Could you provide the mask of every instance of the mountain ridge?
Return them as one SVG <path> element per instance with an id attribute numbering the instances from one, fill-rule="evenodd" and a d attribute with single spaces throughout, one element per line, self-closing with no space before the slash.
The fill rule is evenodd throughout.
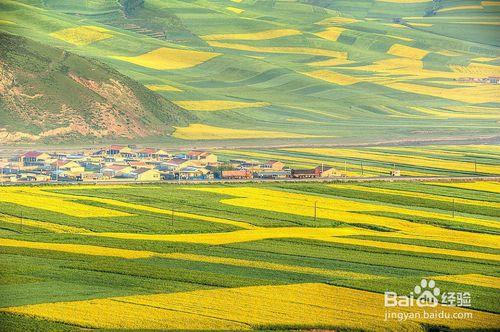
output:
<path id="1" fill-rule="evenodd" d="M 25 38 L 5 33 L 0 33 L 0 44 L 5 45 L 0 52 L 0 92 L 1 100 L 0 109 L 2 122 L 0 126 L 0 137 L 3 142 L 29 141 L 54 142 L 76 142 L 84 138 L 88 141 L 94 141 L 114 139 L 128 139 L 169 135 L 173 130 L 173 125 L 183 125 L 196 118 L 176 105 L 131 79 L 95 59 L 88 59 L 67 51 L 40 44 Z"/>

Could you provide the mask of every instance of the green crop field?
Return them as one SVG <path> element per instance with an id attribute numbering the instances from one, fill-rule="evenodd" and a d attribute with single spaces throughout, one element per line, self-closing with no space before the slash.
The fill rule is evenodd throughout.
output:
<path id="1" fill-rule="evenodd" d="M 499 182 L 431 183 L 393 183 L 333 184 L 275 182 L 262 184 L 14 186 L 0 188 L 0 331 L 66 331 L 82 329 L 261 330 L 323 329 L 358 330 L 406 329 L 420 331 L 434 327 L 477 330 L 498 328 L 500 319 L 498 299 L 500 249 L 499 245 L 500 187 Z M 384 292 L 391 291 L 407 295 L 422 279 L 433 280 L 442 292 L 470 293 L 470 306 L 460 308 L 440 305 L 434 309 L 452 314 L 473 314 L 467 319 L 415 318 L 404 321 L 384 320 Z"/>
<path id="2" fill-rule="evenodd" d="M 497 84 L 464 82 L 462 78 L 483 78 L 499 76 L 499 34 L 500 8 L 498 1 L 463 0 L 407 1 L 386 0 L 332 1 L 321 0 L 269 1 L 247 0 L 188 1 L 176 0 L 118 1 L 114 0 L 62 1 L 5 0 L 0 3 L 0 30 L 99 60 L 142 84 L 192 113 L 190 125 L 182 124 L 172 134 L 156 135 L 148 140 L 168 144 L 260 144 L 305 143 L 367 143 L 388 140 L 395 141 L 490 137 L 498 131 L 500 92 Z M 8 124 L 6 131 L 24 131 L 26 126 Z"/>

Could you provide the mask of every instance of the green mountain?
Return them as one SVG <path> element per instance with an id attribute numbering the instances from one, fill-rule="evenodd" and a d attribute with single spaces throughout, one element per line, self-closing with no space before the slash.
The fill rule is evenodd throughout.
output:
<path id="1" fill-rule="evenodd" d="M 48 143 L 113 139 L 129 139 L 156 136 L 169 135 L 173 130 L 173 125 L 185 125 L 190 120 L 194 119 L 193 115 L 136 82 L 97 60 L 85 58 L 61 49 L 48 46 L 15 35 L 0 33 L 0 97 L 0 122 L 4 130 L 0 131 L 0 137 L 5 142 L 25 141 L 29 142 L 36 141 Z"/>
<path id="2" fill-rule="evenodd" d="M 500 76 L 499 1 L 461 0 L 227 0 L 105 0 L 69 1 L 3 0 L 0 4 L 0 30 L 27 37 L 46 45 L 54 46 L 104 63 L 188 110 L 193 117 L 188 124 L 179 124 L 171 137 L 156 133 L 157 140 L 179 144 L 218 144 L 367 143 L 392 140 L 399 141 L 498 139 L 500 90 L 493 77 Z"/>

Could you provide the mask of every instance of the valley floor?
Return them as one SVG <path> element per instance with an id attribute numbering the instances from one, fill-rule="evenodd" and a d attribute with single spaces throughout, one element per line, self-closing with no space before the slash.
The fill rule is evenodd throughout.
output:
<path id="1" fill-rule="evenodd" d="M 447 326 L 454 329 L 500 328 L 498 296 L 500 249 L 499 244 L 500 182 L 467 182 L 263 183 L 186 185 L 162 184 L 138 185 L 36 186 L 0 187 L 0 325 L 11 331 L 29 330 L 126 329 L 216 330 L 301 329 L 423 330 L 429 326 Z M 422 279 L 442 303 L 435 307 L 384 307 L 384 292 L 391 291 L 404 296 L 425 288 Z M 464 296 L 450 305 L 450 293 Z M 429 318 L 429 313 L 442 313 L 443 317 Z"/>

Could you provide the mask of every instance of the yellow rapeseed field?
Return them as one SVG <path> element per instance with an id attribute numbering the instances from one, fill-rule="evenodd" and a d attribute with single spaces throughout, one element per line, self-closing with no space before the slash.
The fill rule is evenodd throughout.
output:
<path id="1" fill-rule="evenodd" d="M 329 27 L 325 30 L 314 34 L 317 36 L 330 41 L 337 41 L 337 40 L 345 29 L 346 28 L 336 27 Z"/>
<path id="2" fill-rule="evenodd" d="M 189 68 L 200 64 L 220 55 L 219 53 L 204 52 L 185 49 L 179 49 L 163 47 L 141 55 L 129 57 L 130 56 L 113 56 L 113 58 L 132 63 L 140 66 L 160 70 L 171 70 Z"/>
<path id="3" fill-rule="evenodd" d="M 0 214 L 0 221 L 19 225 L 20 227 L 25 226 L 33 227 L 47 230 L 51 232 L 58 233 L 85 233 L 90 231 L 84 228 L 70 226 L 48 222 L 28 219 L 5 215 Z"/>
<path id="4" fill-rule="evenodd" d="M 489 182 L 477 182 L 455 183 L 434 183 L 434 185 L 446 186 L 451 187 L 466 189 L 481 191 L 491 192 L 495 193 L 500 194 L 500 182 L 496 182 L 493 181 Z"/>
<path id="5" fill-rule="evenodd" d="M 308 227 L 275 227 L 271 228 L 257 228 L 246 230 L 239 230 L 231 232 L 217 233 L 185 234 L 150 234 L 128 233 L 112 233 L 104 232 L 91 234 L 97 236 L 126 239 L 174 242 L 196 243 L 216 245 L 255 241 L 267 239 L 284 238 L 321 239 L 326 237 L 337 236 L 362 235 L 377 235 L 378 232 L 365 229 L 350 227 L 324 228 Z"/>
<path id="6" fill-rule="evenodd" d="M 174 137 L 187 140 L 206 140 L 229 139 L 244 139 L 267 138 L 301 138 L 322 137 L 320 136 L 274 131 L 249 130 L 218 127 L 201 124 L 191 124 L 187 127 L 177 127 L 173 135 Z"/>
<path id="7" fill-rule="evenodd" d="M 495 328 L 497 316 L 491 313 L 475 311 L 472 319 L 448 320 L 439 318 L 430 320 L 422 318 L 415 321 L 384 321 L 383 295 L 365 291 L 317 283 L 270 286 L 256 286 L 202 290 L 164 294 L 138 295 L 68 302 L 58 302 L 3 308 L 2 311 L 33 316 L 45 319 L 92 328 L 165 329 L 228 329 L 241 330 L 264 325 L 337 326 L 347 326 L 353 329 L 372 330 L 391 330 L 424 331 L 420 323 L 428 323 L 446 325 L 452 328 Z M 444 311 L 448 313 L 465 313 L 471 310 L 462 308 L 438 306 L 432 309 L 426 307 L 427 311 Z M 423 308 L 398 308 L 407 312 L 422 311 Z"/>
<path id="8" fill-rule="evenodd" d="M 466 66 L 450 65 L 449 67 L 453 72 L 458 73 L 462 76 L 468 76 L 477 77 L 475 76 L 481 77 L 496 76 L 500 75 L 500 66 L 493 65 L 482 63 L 471 63 Z"/>
<path id="9" fill-rule="evenodd" d="M 103 203 L 107 205 L 157 213 L 162 214 L 171 215 L 173 211 L 154 207 L 126 202 L 111 199 L 78 195 L 54 193 L 40 188 L 31 188 L 27 187 L 17 188 L 0 188 L 0 202 L 7 202 L 29 207 L 42 209 L 70 215 L 78 217 L 109 217 L 130 216 L 133 214 L 74 202 L 72 200 L 96 202 Z M 204 221 L 227 224 L 247 229 L 255 228 L 255 226 L 247 223 L 221 218 L 201 215 L 178 211 L 174 211 L 175 216 Z M 79 186 L 78 189 L 94 189 L 99 188 L 99 186 Z M 57 187 L 58 190 L 68 190 L 75 189 L 75 187 Z"/>
<path id="10" fill-rule="evenodd" d="M 244 155 L 250 157 L 265 159 L 276 159 L 296 165 L 306 166 L 311 166 L 315 167 L 322 163 L 322 158 L 318 157 L 317 159 L 301 157 L 297 157 L 276 153 L 266 153 L 242 150 L 234 151 L 236 150 L 220 150 L 220 152 L 230 155 Z M 342 174 L 349 176 L 361 176 L 360 164 L 356 164 L 339 162 L 329 162 L 327 166 L 332 166 L 338 168 Z M 367 176 L 381 174 L 387 174 L 392 166 L 385 168 L 381 167 L 364 165 L 364 175 Z M 404 174 L 415 176 L 428 175 L 428 173 L 411 171 L 405 171 Z M 358 168 L 358 171 L 344 170 L 344 166 Z"/>
<path id="11" fill-rule="evenodd" d="M 371 160 L 383 162 L 390 164 L 394 163 L 398 165 L 402 164 L 406 165 L 446 169 L 457 171 L 474 171 L 474 163 L 470 162 L 443 160 L 437 160 L 432 158 L 417 156 L 403 156 L 385 153 L 381 153 L 363 150 L 349 149 L 310 148 L 293 148 L 291 149 L 284 149 L 288 151 L 312 153 L 314 154 L 327 156 L 349 158 L 358 158 L 364 160 Z M 478 163 L 477 166 L 478 171 L 483 173 L 500 174 L 500 166 L 483 164 Z"/>
<path id="12" fill-rule="evenodd" d="M 500 2 L 496 1 L 482 1 L 481 4 L 481 6 L 500 6 Z"/>
<path id="13" fill-rule="evenodd" d="M 242 207 L 299 215 L 310 218 L 314 217 L 316 205 L 316 214 L 317 218 L 329 219 L 348 223 L 374 225 L 393 228 L 398 232 L 376 232 L 377 236 L 386 237 L 396 237 L 414 239 L 425 239 L 500 249 L 500 244 L 497 236 L 493 235 L 452 230 L 430 225 L 416 223 L 399 219 L 365 214 L 359 211 L 388 212 L 450 221 L 450 214 L 433 212 L 417 209 L 385 205 L 368 202 L 363 202 L 346 199 L 334 198 L 251 187 L 201 187 L 199 188 L 185 188 L 189 190 L 196 190 L 212 192 L 226 195 L 237 196 L 237 198 L 221 199 L 221 203 Z M 459 216 L 455 216 L 452 221 L 481 225 L 496 228 L 500 227 L 495 221 Z M 341 235 L 333 234 L 329 236 L 343 236 Z"/>
<path id="14" fill-rule="evenodd" d="M 244 11 L 245 10 L 235 7 L 229 6 L 227 7 L 226 8 L 226 9 L 234 13 L 239 14 L 243 13 Z"/>
<path id="15" fill-rule="evenodd" d="M 180 253 L 174 253 L 170 254 L 164 254 L 160 257 L 174 259 L 221 264 L 227 265 L 247 267 L 272 270 L 301 273 L 312 274 L 335 278 L 362 279 L 371 279 L 384 278 L 380 276 L 354 272 L 341 270 L 331 270 L 327 269 L 303 266 L 299 266 L 280 264 L 262 261 L 238 259 L 222 257 Z"/>
<path id="16" fill-rule="evenodd" d="M 389 54 L 397 56 L 411 59 L 415 59 L 419 60 L 426 56 L 429 52 L 428 51 L 400 44 L 393 44 L 387 52 L 387 54 Z"/>
<path id="17" fill-rule="evenodd" d="M 180 101 L 174 101 L 174 103 L 185 109 L 197 111 L 211 111 L 228 110 L 242 108 L 248 108 L 263 107 L 271 105 L 266 102 L 246 102 L 223 100 L 186 100 Z"/>
<path id="18" fill-rule="evenodd" d="M 347 52 L 335 51 L 326 49 L 322 49 L 301 47 L 262 47 L 254 46 L 243 44 L 229 43 L 214 41 L 208 41 L 208 44 L 213 47 L 225 48 L 230 49 L 245 51 L 265 53 L 299 54 L 314 55 L 345 59 L 347 59 Z"/>
<path id="19" fill-rule="evenodd" d="M 490 112 L 474 112 L 473 109 L 466 109 L 462 111 L 454 111 L 423 107 L 410 107 L 417 111 L 425 114 L 442 118 L 453 118 L 476 119 L 500 119 L 500 112 L 498 109 L 494 112 L 488 113 Z"/>
<path id="20" fill-rule="evenodd" d="M 466 274 L 462 275 L 449 275 L 435 276 L 431 277 L 432 279 L 446 281 L 461 284 L 492 288 L 500 289 L 500 278 L 497 277 L 478 274 Z"/>
<path id="21" fill-rule="evenodd" d="M 368 240 L 340 237 L 331 237 L 323 239 L 323 241 L 337 243 L 371 247 L 383 249 L 430 254 L 434 254 L 459 257 L 496 261 L 500 261 L 500 255 L 478 252 L 462 250 L 455 250 L 421 246 L 405 244 L 387 242 Z"/>
<path id="22" fill-rule="evenodd" d="M 318 79 L 332 83 L 340 85 L 352 85 L 361 81 L 355 77 L 343 74 L 329 70 L 317 70 L 311 72 L 303 73 L 306 75 Z"/>
<path id="23" fill-rule="evenodd" d="M 153 91 L 168 91 L 181 92 L 182 90 L 173 86 L 169 85 L 146 85 L 147 88 Z"/>
<path id="24" fill-rule="evenodd" d="M 78 46 L 84 46 L 98 41 L 107 39 L 112 37 L 111 31 L 107 29 L 101 27 L 95 26 L 80 26 L 80 27 L 64 29 L 51 33 L 50 36 Z"/>
<path id="25" fill-rule="evenodd" d="M 454 88 L 450 89 L 424 85 L 398 82 L 385 84 L 385 86 L 398 90 L 406 92 L 433 96 L 444 99 L 448 99 L 468 103 L 496 103 L 500 102 L 500 96 L 498 92 L 498 87 L 491 85 L 482 85 L 470 87 L 458 88 Z"/>
<path id="26" fill-rule="evenodd" d="M 268 30 L 249 33 L 222 34 L 215 34 L 202 36 L 201 38 L 208 41 L 227 40 L 266 40 L 295 35 L 301 34 L 300 30 L 292 29 L 278 29 L 274 30 Z"/>
<path id="27" fill-rule="evenodd" d="M 409 26 L 424 27 L 432 27 L 433 25 L 434 24 L 426 23 L 422 23 L 413 22 L 409 23 L 411 25 Z"/>
<path id="28" fill-rule="evenodd" d="M 90 245 L 73 244 L 53 243 L 35 242 L 0 238 L 0 247 L 10 247 L 27 248 L 39 250 L 46 250 L 78 254 L 97 256 L 103 256 L 124 258 L 128 259 L 147 258 L 154 256 L 155 253 L 146 251 L 122 249 Z"/>
<path id="29" fill-rule="evenodd" d="M 460 6 L 444 8 L 438 10 L 439 13 L 452 11 L 463 10 L 468 10 L 481 9 L 485 9 L 480 5 L 466 5 L 464 6 Z"/>
<path id="30" fill-rule="evenodd" d="M 110 217 L 131 216 L 131 214 L 101 207 L 86 205 L 81 203 L 73 202 L 77 198 L 62 195 L 58 196 L 45 192 L 37 188 L 26 188 L 21 187 L 17 188 L 0 188 L 0 202 L 5 202 L 38 209 L 50 211 L 77 217 Z"/>
<path id="31" fill-rule="evenodd" d="M 328 186 L 335 188 L 355 190 L 366 192 L 389 194 L 407 197 L 428 199 L 440 201 L 449 203 L 455 200 L 455 203 L 464 204 L 474 205 L 480 207 L 489 207 L 496 208 L 500 209 L 500 203 L 466 199 L 458 197 L 442 196 L 434 194 L 430 194 L 411 191 L 407 191 L 390 189 L 369 187 L 357 185 L 347 185 L 335 184 Z"/>

